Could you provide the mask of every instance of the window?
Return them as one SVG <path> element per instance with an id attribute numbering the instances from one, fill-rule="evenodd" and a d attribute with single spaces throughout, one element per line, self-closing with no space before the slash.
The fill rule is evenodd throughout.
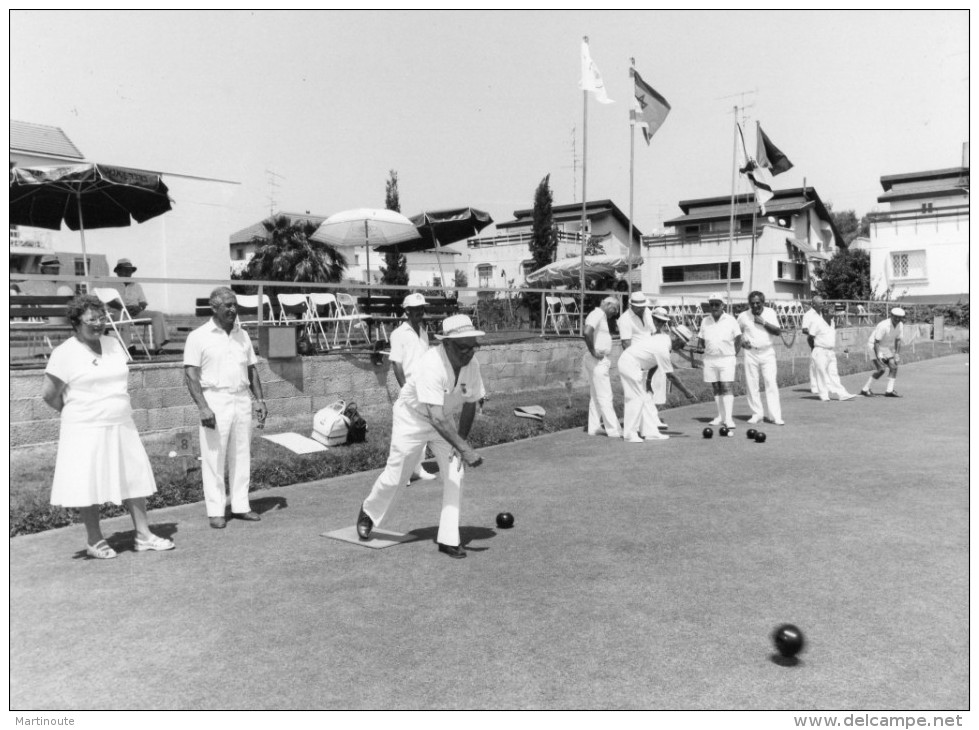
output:
<path id="1" fill-rule="evenodd" d="M 535 270 L 535 266 L 533 260 L 526 260 L 521 263 L 521 270 L 523 275 L 525 276 L 531 273 Z"/>
<path id="2" fill-rule="evenodd" d="M 804 281 L 806 277 L 806 265 L 803 263 L 787 261 L 777 261 L 777 278 L 781 280 L 800 281 Z"/>
<path id="3" fill-rule="evenodd" d="M 491 287 L 490 281 L 493 269 L 492 265 L 488 264 L 481 264 L 476 267 L 478 282 L 478 287 L 482 288 Z"/>
<path id="4" fill-rule="evenodd" d="M 933 212 L 933 203 L 922 203 L 921 208 L 922 213 L 929 213 Z"/>
<path id="5" fill-rule="evenodd" d="M 905 279 L 921 279 L 926 278 L 925 253 L 924 249 L 919 251 L 893 252 L 891 255 L 892 270 L 894 278 Z"/>
<path id="6" fill-rule="evenodd" d="M 696 282 L 727 280 L 727 273 L 728 263 L 691 265 L 685 266 L 665 266 L 662 270 L 664 284 L 672 284 Z M 731 262 L 732 279 L 741 279 L 740 262 Z"/>

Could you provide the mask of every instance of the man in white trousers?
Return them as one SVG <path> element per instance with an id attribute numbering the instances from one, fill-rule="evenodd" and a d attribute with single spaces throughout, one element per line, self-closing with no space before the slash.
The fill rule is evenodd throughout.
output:
<path id="1" fill-rule="evenodd" d="M 840 401 L 848 401 L 854 399 L 855 395 L 848 392 L 839 379 L 837 358 L 835 350 L 837 337 L 833 312 L 825 306 L 821 317 L 810 324 L 808 337 L 813 359 L 816 365 L 818 394 L 821 401 L 830 401 L 830 395 L 835 394 Z"/>
<path id="2" fill-rule="evenodd" d="M 900 358 L 900 351 L 903 339 L 903 323 L 907 314 L 903 308 L 897 307 L 891 309 L 889 318 L 878 323 L 868 341 L 868 352 L 873 362 L 875 369 L 860 392 L 864 397 L 871 397 L 875 394 L 871 390 L 874 381 L 879 379 L 887 369 L 888 375 L 884 396 L 896 398 L 902 397 L 894 389 Z"/>
<path id="3" fill-rule="evenodd" d="M 250 339 L 237 320 L 237 302 L 235 294 L 228 287 L 218 287 L 211 292 L 210 301 L 213 317 L 189 334 L 186 341 L 183 360 L 186 384 L 193 400 L 199 409 L 201 425 L 199 431 L 201 451 L 203 489 L 207 513 L 211 528 L 222 529 L 226 526 L 225 466 L 226 462 L 233 517 L 248 521 L 260 521 L 260 516 L 251 510 L 249 501 L 251 421 L 254 395 L 259 428 L 263 427 L 267 412 L 257 368 L 257 359 Z"/>
<path id="4" fill-rule="evenodd" d="M 436 335 L 443 346 L 429 349 L 420 359 L 417 370 L 407 382 L 394 406 L 390 452 L 385 468 L 375 482 L 358 515 L 357 530 L 360 540 L 368 540 L 375 526 L 382 524 L 399 490 L 405 484 L 427 443 L 435 454 L 443 484 L 443 500 L 437 537 L 438 551 L 454 558 L 466 558 L 466 552 L 461 543 L 459 528 L 462 484 L 466 467 L 480 466 L 483 458 L 466 442 L 475 417 L 478 401 L 485 396 L 479 365 L 474 356 L 479 347 L 477 338 L 483 335 L 466 315 L 454 315 L 443 320 L 443 335 Z M 452 423 L 457 413 L 458 427 Z"/>
<path id="5" fill-rule="evenodd" d="M 427 303 L 423 295 L 414 292 L 405 297 L 403 304 L 406 320 L 390 334 L 390 358 L 393 373 L 400 387 L 404 387 L 407 380 L 413 373 L 421 357 L 429 348 L 429 336 L 424 323 Z M 424 480 L 434 480 L 436 476 L 424 469 L 422 462 L 425 454 L 424 449 L 419 456 L 419 461 L 412 471 L 411 477 Z"/>
<path id="6" fill-rule="evenodd" d="M 711 425 L 724 425 L 729 429 L 736 428 L 733 419 L 734 384 L 736 369 L 736 357 L 741 347 L 742 335 L 736 319 L 725 311 L 725 304 L 719 295 L 712 295 L 708 300 L 710 314 L 702 318 L 698 335 L 700 349 L 704 351 L 703 369 L 704 373 L 704 382 L 711 384 L 717 410 L 717 417 L 711 421 Z"/>
<path id="7" fill-rule="evenodd" d="M 610 377 L 611 362 L 609 357 L 612 347 L 612 341 L 608 326 L 608 318 L 618 313 L 620 307 L 618 299 L 612 295 L 604 299 L 599 306 L 590 312 L 586 318 L 583 334 L 588 353 L 584 357 L 584 363 L 590 386 L 589 413 L 587 431 L 589 435 L 605 434 L 610 438 L 617 438 L 621 435 L 618 418 L 615 412 Z"/>
<path id="8" fill-rule="evenodd" d="M 760 423 L 764 418 L 764 409 L 760 395 L 760 381 L 764 381 L 765 395 L 765 402 L 770 420 L 777 425 L 783 425 L 777 381 L 777 361 L 772 336 L 779 336 L 782 332 L 776 312 L 771 308 L 765 306 L 765 295 L 759 291 L 754 291 L 749 294 L 749 309 L 738 315 L 737 319 L 742 335 L 742 349 L 744 353 L 744 370 L 746 385 L 747 402 L 752 413 L 747 423 L 754 424 Z"/>
<path id="9" fill-rule="evenodd" d="M 817 295 L 812 298 L 811 307 L 803 315 L 801 323 L 802 334 L 808 338 L 810 333 L 810 327 L 816 322 L 822 318 L 822 312 L 825 305 L 823 297 Z M 816 370 L 816 365 L 811 352 L 809 364 L 809 370 L 810 390 L 813 395 L 819 393 Z"/>

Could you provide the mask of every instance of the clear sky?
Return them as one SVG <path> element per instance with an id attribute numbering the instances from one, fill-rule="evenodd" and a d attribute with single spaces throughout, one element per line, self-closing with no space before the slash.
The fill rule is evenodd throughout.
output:
<path id="1" fill-rule="evenodd" d="M 585 34 L 614 105 L 587 104 L 587 198 L 610 198 L 629 214 L 630 56 L 643 78 L 669 101 L 673 111 L 648 147 L 636 132 L 634 218 L 645 234 L 680 213 L 679 200 L 731 194 L 735 105 L 747 104 L 749 150 L 753 153 L 755 120 L 796 166 L 775 180 L 777 188 L 813 185 L 824 200 L 861 215 L 875 208 L 882 175 L 958 166 L 969 131 L 969 33 L 967 11 L 690 11 L 239 11 L 12 11 L 10 17 L 10 119 L 61 127 L 89 160 L 237 181 L 243 185 L 231 218 L 239 229 L 268 215 L 271 195 L 278 210 L 330 214 L 352 207 L 383 207 L 388 170 L 398 170 L 402 212 L 472 205 L 505 222 L 516 209 L 532 207 L 534 189 L 547 173 L 558 205 L 582 200 L 583 114 L 579 52 Z"/>

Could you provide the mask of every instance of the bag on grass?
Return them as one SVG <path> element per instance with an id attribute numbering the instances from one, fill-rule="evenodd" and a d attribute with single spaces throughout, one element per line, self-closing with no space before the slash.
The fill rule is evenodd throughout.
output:
<path id="1" fill-rule="evenodd" d="M 368 425 L 366 421 L 359 413 L 355 402 L 351 402 L 346 407 L 343 413 L 348 425 L 348 429 L 346 443 L 353 443 L 364 442 L 366 438 Z"/>
<path id="2" fill-rule="evenodd" d="M 314 416 L 311 438 L 326 446 L 337 446 L 347 443 L 349 428 L 349 424 L 344 414 L 346 404 L 342 399 L 318 411 Z"/>

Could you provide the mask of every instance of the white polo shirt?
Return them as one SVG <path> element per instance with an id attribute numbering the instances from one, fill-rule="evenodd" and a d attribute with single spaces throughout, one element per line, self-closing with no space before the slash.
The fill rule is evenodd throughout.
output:
<path id="1" fill-rule="evenodd" d="M 605 312 L 601 307 L 597 307 L 587 315 L 585 322 L 586 327 L 591 326 L 595 331 L 593 344 L 595 352 L 601 356 L 608 355 L 611 351 L 612 345 L 612 341 Z"/>
<path id="2" fill-rule="evenodd" d="M 461 410 L 463 403 L 474 403 L 486 396 L 478 362 L 475 357 L 466 365 L 461 368 L 457 379 L 443 347 L 433 347 L 422 355 L 412 378 L 408 380 L 399 395 L 399 400 L 418 416 L 428 422 L 425 405 L 441 405 L 446 415 L 457 416 Z"/>
<path id="3" fill-rule="evenodd" d="M 732 356 L 736 355 L 735 340 L 741 333 L 737 320 L 725 311 L 716 322 L 710 313 L 702 319 L 698 336 L 704 340 L 705 357 L 719 357 Z"/>
<path id="4" fill-rule="evenodd" d="M 804 313 L 801 323 L 801 327 L 804 332 L 808 333 L 811 326 L 817 320 L 821 320 L 822 318 L 821 314 L 815 309 L 812 307 Z"/>
<path id="5" fill-rule="evenodd" d="M 631 308 L 618 318 L 617 323 L 620 339 L 630 341 L 630 346 L 637 340 L 651 336 L 655 331 L 649 308 L 643 308 L 643 314 L 641 318 L 635 314 Z"/>
<path id="6" fill-rule="evenodd" d="M 896 342 L 903 339 L 903 322 L 899 322 L 895 327 L 889 317 L 877 324 L 871 336 L 868 341 L 868 348 L 873 349 L 875 342 L 878 343 L 878 348 L 881 354 L 889 356 L 893 353 Z"/>
<path id="7" fill-rule="evenodd" d="M 390 357 L 391 362 L 399 363 L 403 369 L 406 381 L 414 371 L 415 366 L 418 361 L 429 349 L 429 335 L 423 324 L 420 328 L 420 332 L 416 333 L 409 322 L 404 322 L 390 334 L 390 344 L 391 348 Z"/>
<path id="8" fill-rule="evenodd" d="M 834 321 L 827 322 L 821 317 L 810 324 L 809 335 L 814 338 L 814 347 L 824 348 L 834 350 L 836 346 L 836 330 Z"/>
<path id="9" fill-rule="evenodd" d="M 744 340 L 748 341 L 753 349 L 760 350 L 772 347 L 773 343 L 769 332 L 763 327 L 754 321 L 754 316 L 750 310 L 746 310 L 738 315 L 737 320 Z M 777 315 L 773 309 L 764 306 L 760 315 L 765 322 L 776 327 L 780 327 Z"/>
<path id="10" fill-rule="evenodd" d="M 183 365 L 201 368 L 201 387 L 206 390 L 216 390 L 233 393 L 248 389 L 249 383 L 247 369 L 258 362 L 249 336 L 237 320 L 230 333 L 226 333 L 212 318 L 189 334 L 186 340 L 183 359 Z"/>

